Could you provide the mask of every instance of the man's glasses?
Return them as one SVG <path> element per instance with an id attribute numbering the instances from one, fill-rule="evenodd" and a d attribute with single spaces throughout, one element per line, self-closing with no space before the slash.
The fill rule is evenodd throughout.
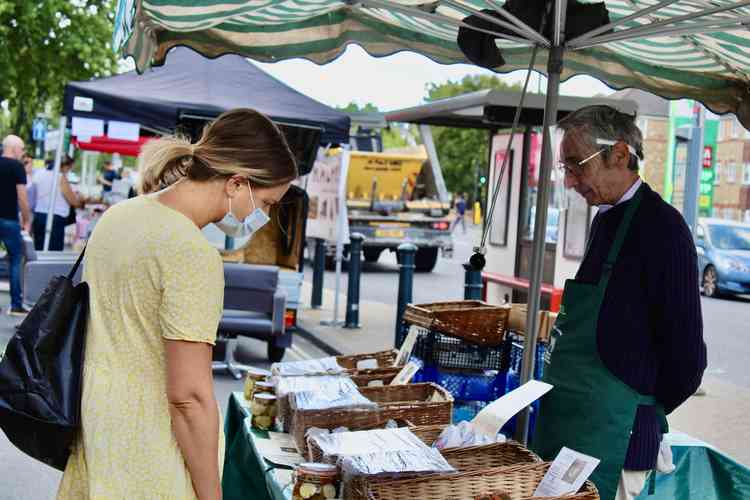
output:
<path id="1" fill-rule="evenodd" d="M 595 152 L 583 159 L 577 162 L 573 161 L 565 160 L 558 162 L 558 167 L 564 174 L 576 177 L 580 177 L 582 174 L 586 163 L 606 151 L 617 143 L 616 141 L 601 139 L 597 139 L 596 144 L 604 147 Z M 635 148 L 627 143 L 626 145 L 630 153 L 637 156 Z"/>

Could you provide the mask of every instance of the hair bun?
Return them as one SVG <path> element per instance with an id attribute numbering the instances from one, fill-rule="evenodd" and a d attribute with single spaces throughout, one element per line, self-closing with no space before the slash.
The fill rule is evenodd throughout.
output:
<path id="1" fill-rule="evenodd" d="M 187 168 L 185 169 L 192 167 L 194 163 L 194 156 L 191 154 L 182 157 L 180 160 L 182 167 Z"/>

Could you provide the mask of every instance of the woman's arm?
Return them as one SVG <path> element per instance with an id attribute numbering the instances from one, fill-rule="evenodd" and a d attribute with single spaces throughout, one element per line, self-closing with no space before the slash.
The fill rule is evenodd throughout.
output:
<path id="1" fill-rule="evenodd" d="M 173 430 L 190 474 L 198 500 L 221 500 L 221 489 L 218 466 L 219 428 L 219 413 L 213 390 L 212 365 L 212 346 L 208 343 L 173 340 L 165 340 L 165 346 L 167 366 L 167 394 Z"/>
<path id="2" fill-rule="evenodd" d="M 61 179 L 60 185 L 62 194 L 64 198 L 69 205 L 74 208 L 79 208 L 83 206 L 82 200 L 77 193 L 74 192 L 70 184 L 65 175 L 61 175 L 60 179 Z"/>

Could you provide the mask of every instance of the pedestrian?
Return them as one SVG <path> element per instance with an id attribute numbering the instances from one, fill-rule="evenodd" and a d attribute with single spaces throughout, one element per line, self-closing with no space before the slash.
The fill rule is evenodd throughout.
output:
<path id="1" fill-rule="evenodd" d="M 465 221 L 466 203 L 465 196 L 463 193 L 459 193 L 454 205 L 456 216 L 452 226 L 451 231 L 455 230 L 456 226 L 460 223 L 461 224 L 463 233 L 466 234 L 466 225 Z"/>
<path id="2" fill-rule="evenodd" d="M 117 170 L 112 161 L 106 160 L 104 164 L 102 173 L 97 178 L 97 182 L 102 185 L 102 198 L 105 203 L 110 204 L 111 193 L 114 182 L 121 178 Z"/>
<path id="3" fill-rule="evenodd" d="M 643 159 L 642 135 L 632 117 L 606 105 L 584 107 L 563 119 L 557 126 L 564 132 L 560 153 L 565 185 L 584 197 L 589 206 L 598 206 L 586 252 L 574 280 L 566 281 L 562 304 L 554 329 L 554 346 L 544 379 L 555 387 L 542 398 L 532 446 L 545 461 L 553 460 L 563 446 L 601 459 L 592 476 L 603 500 L 629 500 L 640 494 L 651 471 L 656 468 L 662 437 L 667 430 L 666 417 L 698 389 L 706 366 L 706 349 L 702 334 L 702 317 L 697 278 L 696 251 L 690 231 L 680 213 L 666 202 L 639 177 L 639 159 Z"/>
<path id="4" fill-rule="evenodd" d="M 60 485 L 57 499 L 104 498 L 152 499 L 161 498 L 214 500 L 221 498 L 220 472 L 223 459 L 223 434 L 218 405 L 213 392 L 212 349 L 223 307 L 224 284 L 222 258 L 200 231 L 211 222 L 231 237 L 249 237 L 267 222 L 270 206 L 277 204 L 297 176 L 296 160 L 279 128 L 265 116 L 248 108 L 226 112 L 205 128 L 197 144 L 173 136 L 154 140 L 144 146 L 139 163 L 144 167 L 140 196 L 115 204 L 102 215 L 89 240 L 84 261 L 84 279 L 90 286 L 90 312 L 87 330 L 81 415 L 82 431 L 75 444 Z"/>
<path id="5" fill-rule="evenodd" d="M 58 177 L 58 184 L 53 207 L 53 219 L 48 247 L 48 251 L 62 251 L 64 247 L 65 227 L 72 209 L 74 215 L 76 209 L 84 206 L 86 200 L 73 190 L 67 177 L 74 164 L 74 159 L 67 157 L 62 160 Z M 50 201 L 55 185 L 54 169 L 42 169 L 35 172 L 32 178 L 34 204 L 33 209 L 33 236 L 35 249 L 39 251 L 44 250 L 46 227 Z"/>
<path id="6" fill-rule="evenodd" d="M 22 271 L 23 249 L 22 231 L 29 231 L 31 223 L 31 215 L 27 199 L 26 176 L 23 164 L 19 160 L 24 156 L 24 143 L 18 136 L 8 135 L 2 142 L 3 152 L 0 158 L 0 241 L 4 244 L 9 260 L 9 272 L 11 303 L 8 314 L 15 315 L 25 315 L 28 311 L 23 307 L 22 296 L 22 284 L 21 275 Z"/>

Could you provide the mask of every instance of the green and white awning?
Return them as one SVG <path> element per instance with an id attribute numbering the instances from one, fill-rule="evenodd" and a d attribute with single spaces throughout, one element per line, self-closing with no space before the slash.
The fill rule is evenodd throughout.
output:
<path id="1" fill-rule="evenodd" d="M 270 62 L 293 58 L 306 58 L 322 65 L 338 57 L 348 44 L 358 44 L 373 56 L 384 56 L 405 50 L 418 52 L 440 63 L 468 63 L 456 41 L 458 30 L 464 18 L 483 9 L 491 9 L 501 13 L 503 20 L 494 20 L 496 24 L 512 30 L 514 34 L 496 41 L 507 63 L 496 71 L 505 72 L 528 67 L 532 44 L 544 49 L 557 42 L 548 39 L 502 9 L 502 3 L 496 0 L 205 0 L 119 0 L 114 38 L 115 46 L 134 58 L 139 71 L 164 62 L 168 49 L 179 44 L 189 46 L 208 57 L 236 53 L 259 61 Z M 577 74 L 589 74 L 616 88 L 635 87 L 670 98 L 692 98 L 700 100 L 717 113 L 736 112 L 747 126 L 750 122 L 750 0 L 605 0 L 613 30 L 597 30 L 565 42 L 563 80 Z M 545 74 L 547 50 L 541 50 L 535 68 Z"/>

